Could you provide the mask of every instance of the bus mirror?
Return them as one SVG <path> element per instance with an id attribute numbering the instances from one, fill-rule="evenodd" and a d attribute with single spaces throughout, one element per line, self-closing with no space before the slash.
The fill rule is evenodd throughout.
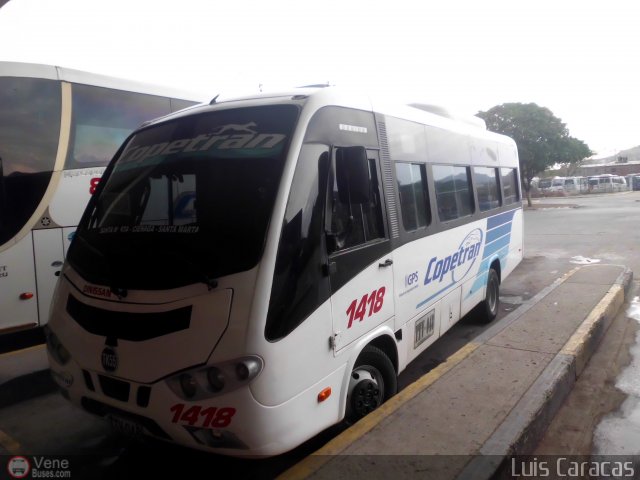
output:
<path id="1" fill-rule="evenodd" d="M 367 203 L 370 198 L 370 191 L 369 164 L 366 149 L 360 146 L 344 147 L 338 149 L 336 155 L 336 177 L 340 202 L 344 204 L 360 204 Z"/>

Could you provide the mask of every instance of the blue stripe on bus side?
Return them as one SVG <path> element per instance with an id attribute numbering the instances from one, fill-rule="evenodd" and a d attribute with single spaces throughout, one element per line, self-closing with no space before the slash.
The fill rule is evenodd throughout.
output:
<path id="1" fill-rule="evenodd" d="M 486 245 L 501 237 L 507 235 L 511 233 L 512 223 L 510 222 L 490 230 L 488 230 L 486 237 Z"/>
<path id="2" fill-rule="evenodd" d="M 500 250 L 504 247 L 509 245 L 510 241 L 510 233 L 494 241 L 489 244 L 486 244 L 484 250 L 483 259 L 493 255 L 495 253 Z"/>
<path id="3" fill-rule="evenodd" d="M 486 283 L 488 275 L 490 262 L 491 262 L 496 258 L 498 258 L 501 264 L 501 268 L 504 268 L 506 260 L 509 250 L 509 245 L 507 245 L 497 252 L 497 254 L 491 257 L 488 257 L 482 262 L 481 267 L 474 282 L 469 291 L 465 297 L 466 299 L 470 296 L 480 288 L 484 286 Z"/>
<path id="4" fill-rule="evenodd" d="M 511 222 L 515 214 L 516 210 L 512 210 L 492 217 L 487 218 L 487 230 L 490 230 L 498 226 Z"/>
<path id="5" fill-rule="evenodd" d="M 470 290 L 465 298 L 470 296 L 486 283 L 490 264 L 494 259 L 498 258 L 502 268 L 504 268 L 509 250 L 512 221 L 516 211 L 515 209 L 492 217 L 487 218 L 487 232 L 485 236 L 484 244 L 483 259 L 481 263 L 475 280 Z M 415 305 L 417 310 L 453 286 L 457 282 L 453 282 L 448 285 L 426 299 Z"/>
<path id="6" fill-rule="evenodd" d="M 516 209 L 487 219 L 487 233 L 485 237 L 485 244 L 483 254 L 483 259 L 481 263 L 475 280 L 465 298 L 467 298 L 486 284 L 487 279 L 490 266 L 494 259 L 498 258 L 502 268 L 504 268 L 509 250 L 510 240 L 510 236 L 512 228 L 512 222 Z"/>
<path id="7" fill-rule="evenodd" d="M 451 282 L 451 283 L 434 294 L 426 299 L 422 301 L 418 304 L 416 305 L 416 309 L 418 309 L 429 302 L 431 300 L 439 295 L 444 292 L 455 284 L 455 282 Z"/>

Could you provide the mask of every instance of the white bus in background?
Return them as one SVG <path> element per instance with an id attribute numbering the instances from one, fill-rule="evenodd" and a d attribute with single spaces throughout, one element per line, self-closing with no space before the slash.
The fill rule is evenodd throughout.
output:
<path id="1" fill-rule="evenodd" d="M 547 193 L 551 187 L 553 179 L 551 178 L 540 178 L 537 183 L 537 187 L 541 193 Z"/>
<path id="2" fill-rule="evenodd" d="M 276 455 L 287 451 L 343 419 L 354 422 L 395 394 L 399 372 L 476 305 L 486 322 L 498 314 L 499 285 L 523 257 L 523 219 L 516 143 L 479 125 L 430 113 L 429 107 L 379 104 L 362 94 L 344 94 L 334 86 L 220 101 L 149 123 L 129 137 L 111 162 L 80 223 L 60 277 L 46 334 L 51 370 L 64 396 L 91 413 L 109 418 L 115 426 L 192 447 L 233 456 Z"/>
<path id="3" fill-rule="evenodd" d="M 124 139 L 144 121 L 171 113 L 196 103 L 195 95 L 174 90 L 54 66 L 0 61 L 0 312 L 0 335 L 42 325 L 46 322 L 53 290 L 69 244 L 81 215 L 108 162 Z"/>
<path id="4" fill-rule="evenodd" d="M 550 193 L 561 194 L 565 192 L 565 177 L 564 177 L 557 176 L 552 178 L 551 181 L 550 185 L 548 189 L 548 193 Z"/>
<path id="5" fill-rule="evenodd" d="M 590 193 L 609 193 L 625 191 L 628 189 L 625 177 L 617 175 L 607 174 L 601 174 L 603 175 L 592 176 L 588 177 L 588 188 Z"/>
<path id="6" fill-rule="evenodd" d="M 564 177 L 564 191 L 568 194 L 573 194 L 586 193 L 588 190 L 588 181 L 586 177 L 577 176 L 579 177 Z"/>
<path id="7" fill-rule="evenodd" d="M 628 175 L 628 186 L 629 190 L 636 191 L 640 190 L 640 175 L 638 174 Z"/>

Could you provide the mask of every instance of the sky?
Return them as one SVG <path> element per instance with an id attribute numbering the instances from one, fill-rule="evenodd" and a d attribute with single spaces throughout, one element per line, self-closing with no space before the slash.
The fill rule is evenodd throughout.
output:
<path id="1" fill-rule="evenodd" d="M 243 94 L 320 83 L 354 88 L 403 102 L 421 101 L 445 106 L 469 116 L 507 102 L 535 103 L 548 109 L 565 123 L 571 135 L 583 141 L 600 157 L 640 145 L 640 62 L 640 3 L 627 0 L 591 1 L 531 0 L 325 0 L 319 3 L 300 0 L 245 1 L 193 0 L 10 0 L 0 8 L 0 60 L 43 63 L 202 92 L 207 96 Z"/>

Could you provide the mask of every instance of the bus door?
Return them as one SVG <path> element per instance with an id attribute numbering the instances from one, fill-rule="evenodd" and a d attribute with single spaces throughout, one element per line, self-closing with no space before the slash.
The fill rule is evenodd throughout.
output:
<path id="1" fill-rule="evenodd" d="M 393 261 L 389 240 L 385 230 L 383 197 L 382 195 L 378 152 L 360 147 L 337 147 L 332 150 L 332 165 L 325 219 L 327 242 L 333 328 L 333 347 L 336 352 L 394 315 L 393 272 Z"/>
<path id="2" fill-rule="evenodd" d="M 35 256 L 35 267 L 38 297 L 37 300 L 39 324 L 43 325 L 48 322 L 49 309 L 52 301 L 53 294 L 64 259 L 63 232 L 61 228 L 52 228 L 50 229 L 39 229 L 33 231 L 33 249 Z"/>

